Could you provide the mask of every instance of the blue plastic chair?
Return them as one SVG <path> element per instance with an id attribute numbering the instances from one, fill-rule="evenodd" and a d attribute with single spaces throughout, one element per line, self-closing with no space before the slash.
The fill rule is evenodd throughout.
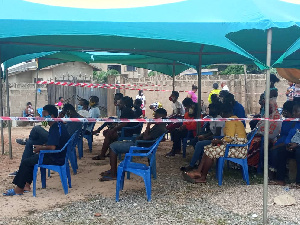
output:
<path id="1" fill-rule="evenodd" d="M 72 136 L 61 150 L 41 150 L 39 154 L 39 158 L 38 162 L 39 163 L 34 166 L 33 175 L 33 196 L 36 197 L 36 187 L 37 171 L 40 166 L 41 174 L 42 188 L 46 188 L 46 169 L 52 170 L 59 173 L 63 188 L 65 194 L 68 194 L 68 185 L 69 183 L 69 188 L 71 188 L 71 178 L 69 166 L 68 159 L 67 155 L 71 153 L 68 153 L 71 149 L 69 148 L 70 144 L 74 141 L 76 133 L 72 135 Z M 65 164 L 61 166 L 55 165 L 44 165 L 43 162 L 44 155 L 49 153 L 53 154 L 54 153 L 58 153 L 63 151 L 67 148 L 67 153 L 65 158 Z"/>
<path id="2" fill-rule="evenodd" d="M 186 137 L 182 139 L 182 144 L 183 158 L 186 158 L 186 152 L 187 142 L 193 140 L 194 138 L 193 131 L 191 130 L 189 130 Z"/>
<path id="3" fill-rule="evenodd" d="M 84 123 L 82 131 L 79 135 L 77 143 L 78 152 L 79 156 L 79 158 L 80 160 L 83 156 L 83 138 L 85 138 L 87 140 L 89 148 L 89 151 L 92 152 L 92 145 L 93 139 L 93 135 L 92 133 L 88 135 L 84 134 L 88 125 L 88 123 Z M 92 132 L 96 123 L 93 123 L 92 129 L 91 132 Z"/>
<path id="4" fill-rule="evenodd" d="M 42 114 L 43 108 L 38 108 L 37 111 L 40 116 L 41 118 L 42 116 Z"/>
<path id="5" fill-rule="evenodd" d="M 155 165 L 156 161 L 155 155 L 159 144 L 165 134 L 162 134 L 156 141 L 152 146 L 148 148 L 142 147 L 132 146 L 130 149 L 129 153 L 125 153 L 125 159 L 119 164 L 117 173 L 116 192 L 116 201 L 119 201 L 119 194 L 120 190 L 123 190 L 124 184 L 124 180 L 125 172 L 128 172 L 133 173 L 139 176 L 143 177 L 145 184 L 147 196 L 147 200 L 150 201 L 151 199 L 151 172 L 154 169 L 150 169 Z M 150 165 L 144 165 L 146 164 L 132 162 L 132 157 L 135 157 L 133 156 L 143 157 L 147 157 L 149 160 Z"/>
<path id="6" fill-rule="evenodd" d="M 140 135 L 143 127 L 143 123 L 142 122 L 137 125 L 132 127 L 123 127 L 121 131 L 121 133 L 118 139 L 119 140 L 136 140 L 134 139 L 138 136 L 136 135 Z M 126 131 L 131 131 L 129 130 L 133 131 L 133 135 L 131 136 L 127 136 L 125 135 Z"/>
<path id="7" fill-rule="evenodd" d="M 121 131 L 120 135 L 118 139 L 118 141 L 130 140 L 134 142 L 135 142 L 136 138 L 140 135 L 143 127 L 143 123 L 142 122 L 137 125 L 132 127 L 123 127 Z M 126 131 L 130 131 L 128 130 L 133 130 L 134 132 L 132 136 L 126 136 L 125 133 Z M 118 155 L 119 160 L 121 160 L 122 153 Z"/>
<path id="8" fill-rule="evenodd" d="M 74 175 L 77 174 L 78 165 L 77 161 L 76 146 L 77 145 L 79 136 L 81 132 L 81 130 L 77 130 L 73 135 L 74 135 L 74 139 L 72 140 L 68 146 L 67 155 L 69 161 L 71 165 L 73 172 Z"/>
<path id="9" fill-rule="evenodd" d="M 244 144 L 227 144 L 226 147 L 224 157 L 220 157 L 218 160 L 217 165 L 217 171 L 218 185 L 221 186 L 222 184 L 223 169 L 225 160 L 227 160 L 238 164 L 242 166 L 242 172 L 243 178 L 246 182 L 248 186 L 250 184 L 249 179 L 248 168 L 247 157 L 242 159 L 243 158 L 234 158 L 228 157 L 230 147 L 243 147 L 248 146 L 248 150 L 251 143 L 251 142 L 257 131 L 257 128 L 250 133 L 250 135 L 247 135 L 248 142 Z"/>

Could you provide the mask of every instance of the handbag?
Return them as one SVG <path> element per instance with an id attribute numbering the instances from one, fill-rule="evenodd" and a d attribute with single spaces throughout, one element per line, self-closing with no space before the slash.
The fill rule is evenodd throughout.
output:
<path id="1" fill-rule="evenodd" d="M 300 130 L 298 129 L 297 129 L 295 134 L 294 135 L 291 140 L 292 143 L 298 143 L 296 144 L 300 145 Z"/>

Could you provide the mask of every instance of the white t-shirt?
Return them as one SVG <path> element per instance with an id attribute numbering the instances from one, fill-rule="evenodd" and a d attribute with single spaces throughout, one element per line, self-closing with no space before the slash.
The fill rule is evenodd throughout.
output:
<path id="1" fill-rule="evenodd" d="M 80 110 L 79 109 L 78 114 L 85 118 L 89 118 L 90 116 L 89 111 L 85 110 Z"/>
<path id="2" fill-rule="evenodd" d="M 185 114 L 185 110 L 181 102 L 177 101 L 174 103 L 172 103 L 173 114 L 177 114 L 178 110 L 179 108 L 180 110 L 180 114 L 183 115 Z"/>
<path id="3" fill-rule="evenodd" d="M 137 99 L 141 99 L 142 100 L 142 104 L 141 109 L 143 110 L 147 109 L 145 107 L 145 101 L 146 99 L 144 95 L 140 96 L 141 95 L 137 95 L 136 98 Z"/>
<path id="4" fill-rule="evenodd" d="M 89 113 L 89 117 L 92 118 L 99 118 L 100 114 L 100 110 L 99 107 L 92 107 L 91 109 L 90 107 Z"/>
<path id="5" fill-rule="evenodd" d="M 211 132 L 215 135 L 216 133 L 216 129 L 217 127 L 221 127 L 221 136 L 225 136 L 224 135 L 223 129 L 225 125 L 225 121 L 211 121 L 209 122 L 210 124 L 210 128 Z M 219 114 L 216 118 L 222 118 Z"/>

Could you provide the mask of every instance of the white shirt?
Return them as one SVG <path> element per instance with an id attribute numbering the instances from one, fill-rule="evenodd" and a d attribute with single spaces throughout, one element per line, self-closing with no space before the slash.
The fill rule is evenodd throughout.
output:
<path id="1" fill-rule="evenodd" d="M 224 85 L 222 89 L 223 90 L 228 91 L 229 93 L 229 89 L 227 85 Z"/>
<path id="2" fill-rule="evenodd" d="M 225 121 L 211 121 L 209 122 L 210 124 L 210 128 L 211 132 L 215 135 L 216 133 L 217 127 L 221 127 L 221 135 L 219 136 L 224 136 L 224 134 L 223 129 L 225 125 Z M 219 114 L 216 118 L 222 118 Z"/>
<path id="3" fill-rule="evenodd" d="M 143 110 L 147 109 L 145 107 L 145 101 L 146 99 L 144 95 L 140 96 L 141 95 L 137 95 L 136 98 L 137 99 L 141 99 L 142 100 L 142 104 L 141 109 Z"/>
<path id="4" fill-rule="evenodd" d="M 89 111 L 85 110 L 80 110 L 79 109 L 78 114 L 85 118 L 89 118 L 90 116 L 90 115 Z"/>
<path id="5" fill-rule="evenodd" d="M 90 107 L 89 113 L 89 117 L 92 118 L 99 118 L 100 114 L 100 110 L 99 107 L 92 107 L 91 109 Z"/>
<path id="6" fill-rule="evenodd" d="M 172 103 L 173 114 L 177 114 L 178 110 L 179 108 L 180 110 L 180 114 L 183 115 L 185 114 L 185 110 L 181 102 L 177 101 L 174 103 Z"/>

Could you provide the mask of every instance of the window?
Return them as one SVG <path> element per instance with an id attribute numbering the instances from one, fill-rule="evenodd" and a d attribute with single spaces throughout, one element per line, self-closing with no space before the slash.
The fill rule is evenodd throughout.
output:
<path id="1" fill-rule="evenodd" d="M 136 67 L 127 65 L 126 67 L 126 71 L 136 71 Z"/>

